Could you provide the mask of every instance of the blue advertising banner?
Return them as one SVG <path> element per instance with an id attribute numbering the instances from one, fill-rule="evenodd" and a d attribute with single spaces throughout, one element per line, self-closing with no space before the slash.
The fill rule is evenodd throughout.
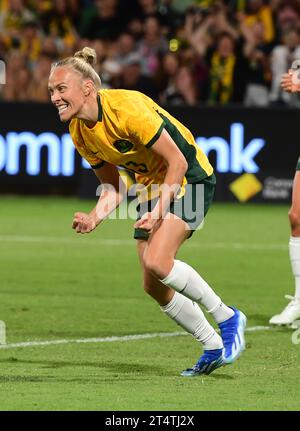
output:
<path id="1" fill-rule="evenodd" d="M 197 143 L 208 156 L 215 169 L 218 182 L 216 193 L 216 200 L 279 202 L 289 202 L 295 166 L 299 155 L 298 132 L 298 119 L 300 111 L 296 109 L 248 109 L 240 107 L 215 108 L 211 107 L 168 107 L 169 112 L 186 125 L 193 133 Z M 0 192 L 27 193 L 35 193 L 78 194 L 87 197 L 95 196 L 98 183 L 89 166 L 76 152 L 69 134 L 67 125 L 60 122 L 56 111 L 50 104 L 8 103 L 0 103 Z"/>

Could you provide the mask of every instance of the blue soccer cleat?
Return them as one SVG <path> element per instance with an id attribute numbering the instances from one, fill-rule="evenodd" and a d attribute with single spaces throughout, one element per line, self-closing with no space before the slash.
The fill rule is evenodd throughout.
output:
<path id="1" fill-rule="evenodd" d="M 241 354 L 245 349 L 245 339 L 244 334 L 246 326 L 247 319 L 245 315 L 240 311 L 235 308 L 231 307 L 235 314 L 232 317 L 225 321 L 219 324 L 220 331 L 224 346 L 225 352 L 225 364 L 230 364 L 234 362 Z"/>
<path id="2" fill-rule="evenodd" d="M 217 349 L 213 350 L 206 350 L 193 368 L 188 368 L 180 374 L 183 376 L 192 377 L 204 374 L 208 375 L 216 369 L 224 365 L 225 365 L 224 358 L 224 349 Z"/>

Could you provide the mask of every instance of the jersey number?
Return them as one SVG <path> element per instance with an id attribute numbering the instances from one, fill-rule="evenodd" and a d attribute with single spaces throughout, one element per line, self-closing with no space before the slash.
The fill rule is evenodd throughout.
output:
<path id="1" fill-rule="evenodd" d="M 141 173 L 143 174 L 148 172 L 147 166 L 144 163 L 138 164 L 132 161 L 128 161 L 130 162 L 126 162 L 125 165 L 119 165 L 135 173 Z"/>

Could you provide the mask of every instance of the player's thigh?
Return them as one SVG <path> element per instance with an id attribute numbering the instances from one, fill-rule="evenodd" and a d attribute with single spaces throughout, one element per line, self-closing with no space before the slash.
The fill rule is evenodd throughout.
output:
<path id="1" fill-rule="evenodd" d="M 144 257 L 147 247 L 147 241 L 142 240 L 138 240 L 137 243 L 137 249 L 140 263 L 142 268 L 143 276 L 143 282 L 144 290 L 149 291 L 151 287 L 155 283 L 154 276 L 148 271 L 147 270 L 144 263 Z"/>
<path id="2" fill-rule="evenodd" d="M 138 240 L 136 241 L 137 245 L 137 251 L 139 259 L 139 260 L 143 271 L 144 267 L 144 257 L 145 251 L 147 247 L 147 241 L 145 240 Z"/>
<path id="3" fill-rule="evenodd" d="M 148 240 L 137 240 L 137 249 L 140 262 L 143 268 L 145 265 L 146 257 L 154 253 L 162 255 L 162 254 L 174 257 L 178 249 L 185 239 L 190 236 L 191 231 L 187 223 L 174 214 L 168 213 L 166 217 L 161 221 L 158 228 L 156 228 L 154 232 L 150 234 Z"/>
<path id="4" fill-rule="evenodd" d="M 158 227 L 150 236 L 148 241 L 147 250 L 148 254 L 150 249 L 153 253 L 155 250 L 159 253 L 164 254 L 162 253 L 169 254 L 174 256 L 180 246 L 190 235 L 191 230 L 188 224 L 178 216 L 171 213 L 168 213 L 161 222 Z"/>
<path id="5" fill-rule="evenodd" d="M 144 252 L 143 261 L 146 269 L 155 274 L 158 278 L 162 279 L 171 271 L 177 251 L 181 245 L 190 235 L 190 229 L 187 223 L 175 215 L 170 213 L 162 220 L 159 226 L 149 237 L 147 246 Z"/>

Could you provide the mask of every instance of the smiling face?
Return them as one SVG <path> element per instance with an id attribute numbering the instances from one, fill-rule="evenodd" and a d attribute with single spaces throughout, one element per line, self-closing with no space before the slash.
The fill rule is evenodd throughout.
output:
<path id="1" fill-rule="evenodd" d="M 79 115 L 85 102 L 84 86 L 84 82 L 80 75 L 70 67 L 56 67 L 50 74 L 48 85 L 52 103 L 58 110 L 61 122 L 66 122 Z"/>

